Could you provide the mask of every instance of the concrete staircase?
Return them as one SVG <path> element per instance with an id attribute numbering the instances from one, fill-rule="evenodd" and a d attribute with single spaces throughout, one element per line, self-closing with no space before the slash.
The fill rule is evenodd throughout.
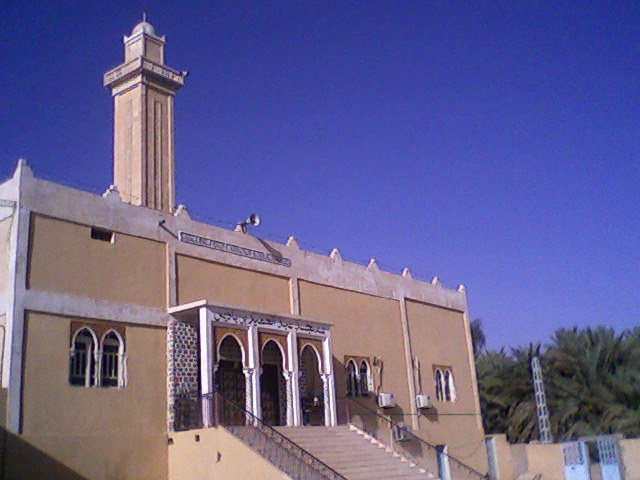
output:
<path id="1" fill-rule="evenodd" d="M 437 477 L 406 459 L 370 436 L 352 426 L 340 426 L 336 427 L 275 427 L 277 431 L 304 449 L 349 480 L 433 480 Z"/>

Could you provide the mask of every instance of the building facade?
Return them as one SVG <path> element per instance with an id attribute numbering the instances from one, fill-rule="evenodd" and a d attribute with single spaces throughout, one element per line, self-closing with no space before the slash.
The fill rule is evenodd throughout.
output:
<path id="1" fill-rule="evenodd" d="M 240 407 L 240 416 L 226 418 L 233 424 L 248 424 L 251 417 L 269 426 L 330 427 L 348 423 L 415 458 L 437 456 L 434 475 L 471 479 L 488 472 L 464 287 L 454 290 L 412 279 L 408 268 L 399 275 L 380 270 L 373 259 L 367 267 L 342 260 L 338 249 L 325 256 L 301 250 L 292 236 L 286 244 L 269 243 L 248 233 L 245 224 L 233 231 L 194 221 L 184 206 L 174 207 L 173 100 L 186 75 L 163 64 L 165 40 L 144 20 L 124 39 L 125 63 L 106 73 L 103 81 L 114 97 L 114 183 L 101 197 L 37 178 L 21 159 L 12 177 L 0 185 L 0 274 L 1 416 L 5 439 L 2 461 L 3 478 L 178 479 L 177 464 L 199 473 L 188 478 L 241 478 L 224 470 L 224 462 L 249 462 L 255 470 L 270 469 L 247 445 L 220 452 L 237 440 L 216 432 L 223 427 L 213 420 L 213 393 Z M 186 467 L 182 435 L 196 429 L 218 454 L 216 459 L 211 452 Z M 447 462 L 465 466 L 459 475 Z"/>

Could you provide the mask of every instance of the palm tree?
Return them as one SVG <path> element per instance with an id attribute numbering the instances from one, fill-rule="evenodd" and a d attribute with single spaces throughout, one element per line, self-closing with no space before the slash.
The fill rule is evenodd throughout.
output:
<path id="1" fill-rule="evenodd" d="M 570 439 L 579 436 L 606 433 L 640 434 L 640 362 L 637 361 L 640 347 L 637 329 L 616 335 L 612 328 L 599 327 L 595 329 L 588 328 L 581 330 L 574 328 L 570 330 L 561 329 L 556 332 L 546 356 L 548 394 L 554 432 L 559 440 Z"/>
<path id="2" fill-rule="evenodd" d="M 552 430 L 555 440 L 561 441 L 587 435 L 606 433 L 621 433 L 627 436 L 640 436 L 640 327 L 616 335 L 611 327 L 560 329 L 555 332 L 551 343 L 542 350 L 542 363 Z M 476 365 L 484 425 L 486 433 L 506 433 L 510 442 L 526 442 L 537 438 L 537 421 L 529 365 L 534 346 L 514 349 L 509 353 L 483 350 L 476 358 Z M 478 325 L 482 333 L 480 321 Z"/>
<path id="3" fill-rule="evenodd" d="M 480 397 L 485 431 L 489 433 L 506 433 L 509 441 L 514 442 L 526 442 L 533 438 L 536 432 L 535 402 L 532 393 L 529 364 L 530 349 L 517 349 L 508 354 L 502 350 L 498 352 L 492 351 L 486 352 L 476 361 Z"/>

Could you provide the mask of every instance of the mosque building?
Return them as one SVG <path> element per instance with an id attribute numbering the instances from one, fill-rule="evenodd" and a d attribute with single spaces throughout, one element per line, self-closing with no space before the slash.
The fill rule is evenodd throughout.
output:
<path id="1" fill-rule="evenodd" d="M 407 268 L 400 275 L 380 270 L 374 260 L 365 266 L 344 261 L 336 248 L 328 256 L 304 251 L 292 236 L 285 244 L 270 243 L 253 235 L 257 215 L 229 230 L 192 220 L 185 205 L 175 206 L 174 155 L 174 100 L 187 75 L 164 64 L 165 39 L 145 20 L 124 37 L 124 63 L 104 74 L 104 85 L 112 92 L 114 107 L 114 183 L 100 196 L 39 179 L 21 159 L 12 177 L 0 185 L 0 419 L 3 429 L 1 478 L 12 479 L 311 479 L 480 479 L 487 473 L 487 458 L 475 374 L 465 289 L 445 289 L 436 278 L 429 283 L 413 279 Z"/>

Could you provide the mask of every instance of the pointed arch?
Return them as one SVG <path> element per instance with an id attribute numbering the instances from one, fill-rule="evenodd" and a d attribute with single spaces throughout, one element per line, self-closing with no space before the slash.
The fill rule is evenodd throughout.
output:
<path id="1" fill-rule="evenodd" d="M 247 386 L 244 366 L 246 357 L 243 344 L 236 334 L 229 332 L 223 335 L 218 343 L 216 351 L 216 367 L 214 375 L 214 381 L 215 387 L 223 397 L 230 401 L 231 403 L 249 409 L 250 405 L 246 396 Z M 245 421 L 245 417 L 242 410 L 233 408 L 223 408 L 220 413 L 225 422 L 230 425 L 243 425 Z"/>
<path id="2" fill-rule="evenodd" d="M 300 351 L 300 359 L 307 348 L 311 349 L 315 354 L 317 360 L 318 368 L 318 374 L 322 374 L 324 370 L 322 362 L 322 357 L 319 351 L 318 350 L 313 344 L 309 343 L 305 343 Z"/>
<path id="3" fill-rule="evenodd" d="M 286 371 L 286 352 L 282 346 L 277 340 L 270 338 L 262 344 L 261 354 L 260 397 L 262 412 L 262 421 L 268 425 L 285 425 L 287 417 L 288 401 L 286 384 L 284 372 Z"/>
<path id="4" fill-rule="evenodd" d="M 246 366 L 246 355 L 243 343 L 240 338 L 236 335 L 232 333 L 226 333 L 221 338 L 217 345 L 215 361 L 217 365 L 221 360 L 238 361 L 242 367 Z M 228 341 L 234 341 L 238 348 L 240 352 L 240 359 L 238 360 L 231 358 L 225 358 L 232 352 L 228 351 L 223 352 L 223 344 Z"/>
<path id="5" fill-rule="evenodd" d="M 445 366 L 436 366 L 434 369 L 434 378 L 436 393 L 436 400 L 443 402 L 456 402 L 456 391 L 452 368 Z"/>
<path id="6" fill-rule="evenodd" d="M 367 360 L 363 359 L 360 363 L 358 373 L 358 388 L 360 396 L 368 396 L 373 389 L 372 384 L 371 368 Z"/>
<path id="7" fill-rule="evenodd" d="M 300 400 L 302 419 L 303 425 L 325 425 L 325 403 L 327 400 L 325 397 L 325 381 L 322 377 L 322 372 L 321 357 L 314 345 L 307 343 L 303 347 L 300 353 L 298 383 L 299 381 Z"/>
<path id="8" fill-rule="evenodd" d="M 105 387 L 119 387 L 124 386 L 125 370 L 125 348 L 124 341 L 120 333 L 113 329 L 109 329 L 103 335 L 100 342 L 101 349 L 100 362 L 100 386 Z"/>
<path id="9" fill-rule="evenodd" d="M 436 398 L 439 402 L 444 400 L 444 382 L 443 373 L 440 368 L 436 368 L 434 372 L 435 382 L 436 394 Z"/>
<path id="10" fill-rule="evenodd" d="M 456 396 L 455 385 L 451 369 L 446 369 L 444 373 L 444 396 L 445 400 L 449 402 L 453 402 L 456 400 Z"/>
<path id="11" fill-rule="evenodd" d="M 282 368 L 286 370 L 286 365 L 287 357 L 286 352 L 281 344 L 277 341 L 271 338 L 263 343 L 261 350 L 261 363 L 265 364 L 265 351 L 270 343 L 275 344 L 279 351 L 281 356 L 282 362 Z"/>
<path id="12" fill-rule="evenodd" d="M 353 359 L 349 359 L 346 366 L 347 376 L 347 396 L 351 396 L 354 397 L 358 396 L 359 391 L 358 388 L 358 368 L 355 361 Z"/>
<path id="13" fill-rule="evenodd" d="M 97 355 L 98 339 L 93 329 L 88 326 L 82 326 L 76 330 L 72 338 L 70 350 L 69 369 L 69 382 L 71 385 L 89 387 L 97 385 L 98 374 L 96 366 L 97 360 Z"/>

